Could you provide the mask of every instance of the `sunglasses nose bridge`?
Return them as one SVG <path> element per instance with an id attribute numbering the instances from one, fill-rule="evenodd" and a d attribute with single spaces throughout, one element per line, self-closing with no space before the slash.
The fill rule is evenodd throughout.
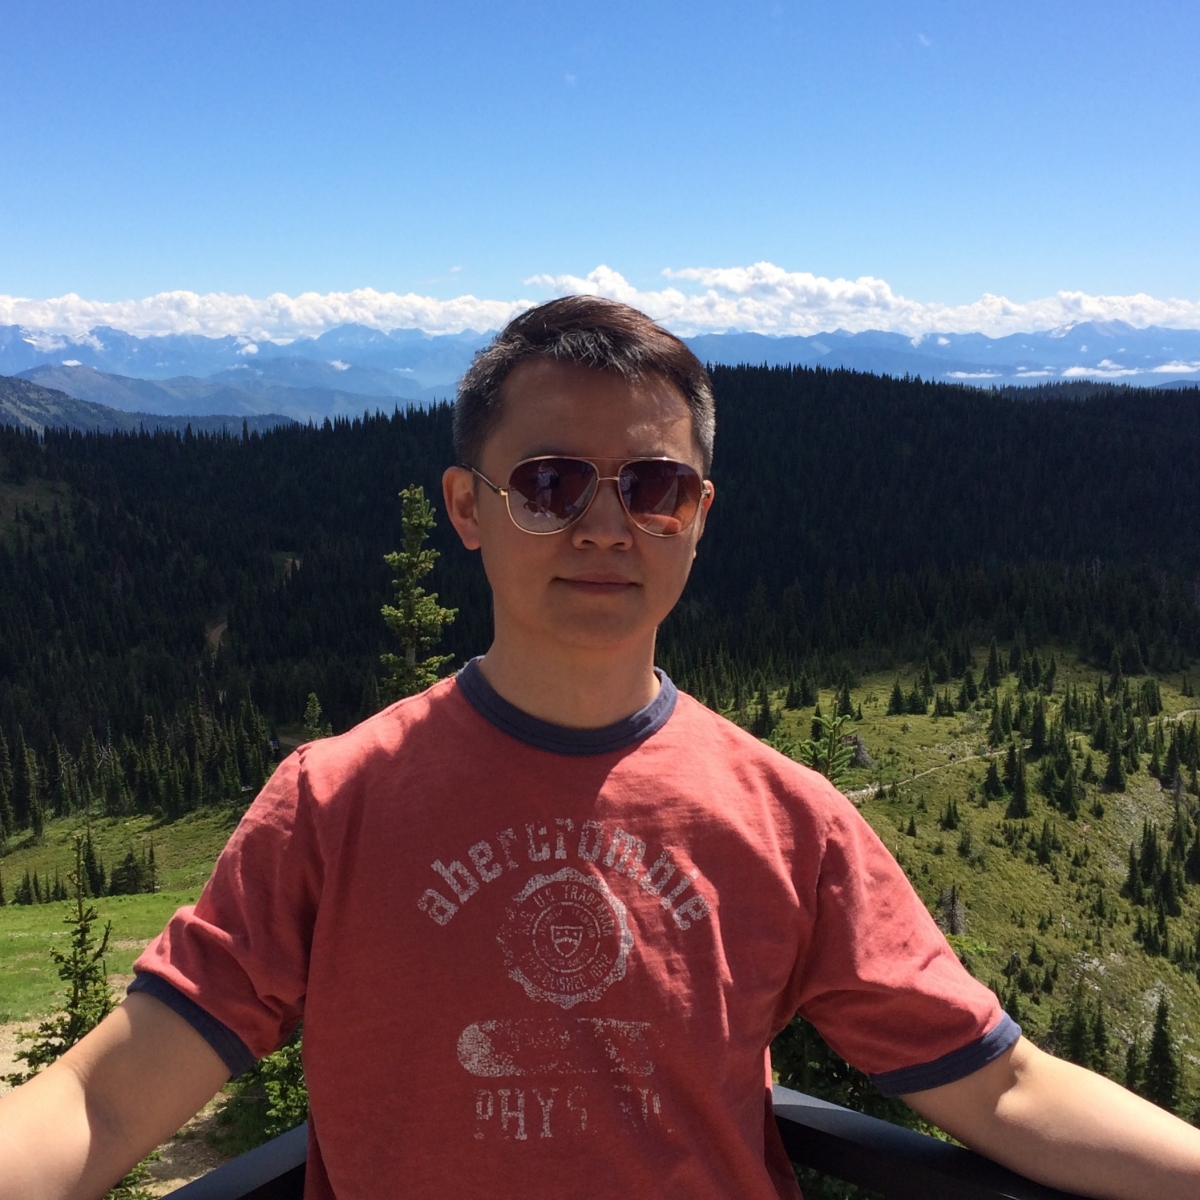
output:
<path id="1" fill-rule="evenodd" d="M 597 501 L 602 489 L 601 485 L 607 482 L 614 483 L 614 490 L 619 510 L 623 519 L 630 524 L 636 524 L 629 510 L 621 484 L 621 475 L 603 476 L 598 471 L 592 482 L 586 502 L 572 524 L 577 527 L 587 521 L 590 516 L 594 521 Z"/>

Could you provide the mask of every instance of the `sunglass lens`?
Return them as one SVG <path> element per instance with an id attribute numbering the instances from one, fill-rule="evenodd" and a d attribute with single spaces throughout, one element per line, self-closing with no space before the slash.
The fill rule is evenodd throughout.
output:
<path id="1" fill-rule="evenodd" d="M 620 484 L 623 501 L 632 520 L 644 531 L 657 536 L 671 536 L 682 532 L 692 523 L 700 506 L 703 485 L 699 473 L 684 463 L 659 460 L 637 460 L 626 464 L 621 471 Z"/>
<path id="2" fill-rule="evenodd" d="M 520 463 L 515 467 L 508 482 L 510 511 L 516 524 L 526 531 L 537 533 L 557 532 L 573 522 L 587 506 L 595 489 L 598 476 L 595 466 L 585 460 L 547 457 Z"/>

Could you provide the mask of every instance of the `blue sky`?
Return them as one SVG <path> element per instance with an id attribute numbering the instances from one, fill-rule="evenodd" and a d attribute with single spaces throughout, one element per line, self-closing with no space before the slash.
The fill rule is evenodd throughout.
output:
<path id="1" fill-rule="evenodd" d="M 759 262 L 835 280 L 872 276 L 915 302 L 968 306 L 988 292 L 1022 303 L 1063 291 L 1200 300 L 1200 97 L 1200 5 L 1181 3 L 774 3 L 524 3 L 180 3 L 176 2 L 6 4 L 0 116 L 0 295 L 121 301 L 173 290 L 263 296 L 370 289 L 434 297 L 540 298 L 558 285 L 534 276 L 584 276 L 603 263 L 638 289 L 663 289 L 663 269 L 744 268 Z"/>

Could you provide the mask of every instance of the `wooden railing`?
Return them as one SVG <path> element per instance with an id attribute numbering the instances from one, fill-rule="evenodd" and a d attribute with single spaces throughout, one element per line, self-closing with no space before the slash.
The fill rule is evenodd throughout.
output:
<path id="1" fill-rule="evenodd" d="M 1069 1200 L 1068 1194 L 1026 1179 L 970 1151 L 777 1085 L 774 1090 L 774 1113 L 786 1149 L 794 1163 L 867 1188 L 889 1200 Z M 308 1128 L 304 1125 L 238 1158 L 173 1193 L 180 1200 L 298 1200 L 302 1199 Z"/>

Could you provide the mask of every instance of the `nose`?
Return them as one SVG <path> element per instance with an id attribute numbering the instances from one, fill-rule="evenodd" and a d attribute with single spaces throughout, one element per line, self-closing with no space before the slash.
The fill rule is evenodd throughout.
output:
<path id="1" fill-rule="evenodd" d="M 633 527 L 622 503 L 617 489 L 619 484 L 615 477 L 601 477 L 597 483 L 597 491 L 591 503 L 583 515 L 571 528 L 573 544 L 580 549 L 589 546 L 604 548 L 630 548 L 633 543 Z"/>

